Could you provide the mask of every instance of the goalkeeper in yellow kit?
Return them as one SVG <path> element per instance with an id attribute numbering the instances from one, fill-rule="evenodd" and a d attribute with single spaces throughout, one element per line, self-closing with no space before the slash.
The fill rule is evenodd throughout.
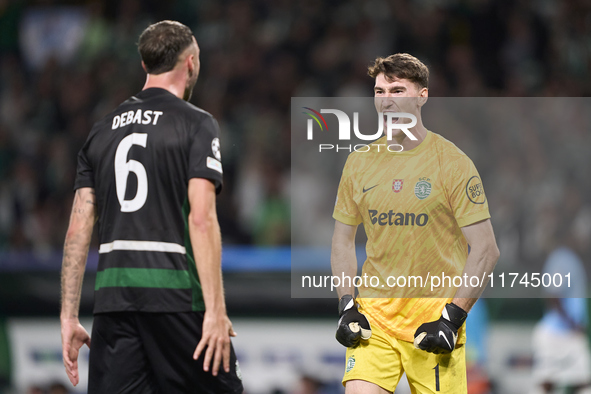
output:
<path id="1" fill-rule="evenodd" d="M 412 139 L 400 129 L 393 129 L 392 140 L 384 135 L 368 152 L 355 152 L 350 155 L 343 170 L 333 216 L 336 220 L 332 244 L 331 262 L 333 275 L 352 277 L 358 274 L 354 242 L 358 224 L 363 223 L 368 239 L 363 274 L 379 278 L 381 284 L 387 283 L 387 277 L 419 275 L 482 276 L 492 272 L 499 255 L 491 223 L 486 198 L 479 175 L 472 161 L 452 143 L 425 128 L 421 119 L 421 108 L 427 102 L 429 71 L 422 62 L 409 54 L 396 54 L 385 58 L 377 58 L 368 73 L 375 81 L 376 109 L 385 115 L 385 122 L 406 123 L 402 117 L 387 116 L 388 112 L 409 113 L 417 117 L 416 125 L 408 130 L 417 140 Z M 427 294 L 429 287 L 414 293 L 385 293 L 383 286 L 359 288 L 359 297 L 355 299 L 354 287 L 338 287 L 340 319 L 336 337 L 347 349 L 346 371 L 343 380 L 347 394 L 392 393 L 405 371 L 413 393 L 466 393 L 465 335 L 463 325 L 468 313 L 488 282 L 486 278 L 477 287 L 463 286 L 421 298 L 400 298 Z M 398 146 L 390 150 L 382 146 Z"/>

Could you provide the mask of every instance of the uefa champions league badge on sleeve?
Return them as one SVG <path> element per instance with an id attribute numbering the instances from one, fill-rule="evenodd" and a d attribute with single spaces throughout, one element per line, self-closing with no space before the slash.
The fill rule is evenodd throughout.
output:
<path id="1" fill-rule="evenodd" d="M 215 158 L 219 161 L 221 161 L 220 141 L 219 138 L 215 137 L 212 141 L 211 148 L 212 148 L 212 152 Z"/>
<path id="2" fill-rule="evenodd" d="M 414 190 L 415 196 L 421 200 L 423 200 L 428 197 L 431 193 L 432 187 L 430 182 L 430 178 L 426 177 L 422 178 L 420 178 L 418 182 L 416 184 Z"/>

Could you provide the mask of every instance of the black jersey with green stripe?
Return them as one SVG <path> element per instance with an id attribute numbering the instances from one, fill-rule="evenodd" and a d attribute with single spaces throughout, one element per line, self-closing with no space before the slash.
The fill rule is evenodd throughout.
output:
<path id="1" fill-rule="evenodd" d="M 204 310 L 203 298 L 188 233 L 187 219 L 190 208 L 187 198 L 188 182 L 190 178 L 203 178 L 211 180 L 219 193 L 222 185 L 222 171 L 218 123 L 210 114 L 162 89 L 152 88 L 145 90 L 130 98 L 94 125 L 85 144 L 78 154 L 78 164 L 75 188 L 90 187 L 95 189 L 98 213 L 99 251 L 99 262 L 95 286 L 95 313 L 122 311 L 167 312 L 182 312 Z"/>

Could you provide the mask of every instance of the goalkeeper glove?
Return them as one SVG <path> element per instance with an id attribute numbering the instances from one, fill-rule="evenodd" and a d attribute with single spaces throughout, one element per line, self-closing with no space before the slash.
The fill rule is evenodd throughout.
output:
<path id="1" fill-rule="evenodd" d="M 346 347 L 354 347 L 358 345 L 361 339 L 366 340 L 371 337 L 371 329 L 370 324 L 366 317 L 358 311 L 357 303 L 351 295 L 345 295 L 340 299 L 338 307 L 340 317 L 336 334 L 337 341 Z"/>
<path id="2" fill-rule="evenodd" d="M 447 354 L 452 352 L 457 341 L 457 332 L 467 318 L 467 313 L 462 309 L 453 303 L 445 304 L 441 317 L 438 320 L 422 324 L 416 331 L 414 337 L 414 344 L 415 348 L 436 354 Z"/>

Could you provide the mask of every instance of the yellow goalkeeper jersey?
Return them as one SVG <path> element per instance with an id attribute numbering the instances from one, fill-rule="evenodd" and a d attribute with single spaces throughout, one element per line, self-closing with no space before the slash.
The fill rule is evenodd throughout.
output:
<path id="1" fill-rule="evenodd" d="M 355 152 L 349 155 L 342 174 L 333 217 L 344 224 L 355 225 L 363 223 L 368 240 L 366 246 L 367 258 L 363 265 L 362 276 L 366 276 L 367 287 L 359 287 L 358 302 L 372 324 L 376 324 L 387 333 L 399 339 L 412 342 L 416 330 L 422 323 L 438 319 L 445 304 L 452 300 L 454 289 L 445 281 L 445 287 L 431 288 L 434 276 L 461 276 L 468 254 L 468 245 L 461 231 L 462 227 L 490 218 L 487 201 L 479 174 L 470 158 L 452 143 L 437 134 L 427 131 L 426 139 L 413 150 L 392 153 L 386 149 L 386 137 L 376 140 L 368 152 Z M 465 332 L 459 331 L 458 343 L 465 343 Z"/>

